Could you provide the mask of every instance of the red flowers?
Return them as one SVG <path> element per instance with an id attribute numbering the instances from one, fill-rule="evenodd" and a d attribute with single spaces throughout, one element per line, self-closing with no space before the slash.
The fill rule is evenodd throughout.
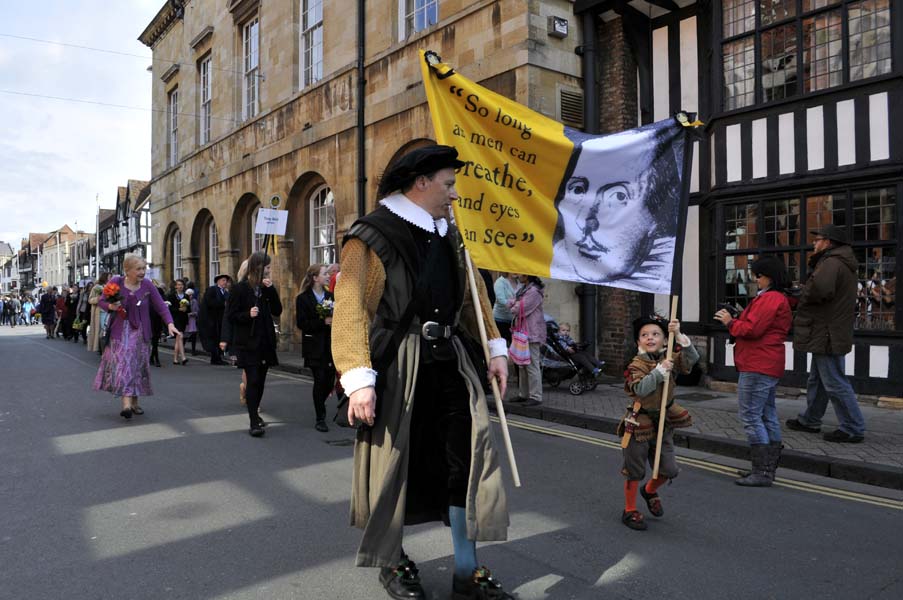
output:
<path id="1" fill-rule="evenodd" d="M 108 302 L 116 302 L 120 300 L 120 286 L 114 282 L 109 282 L 104 286 L 103 291 L 103 295 L 107 298 Z"/>
<path id="2" fill-rule="evenodd" d="M 121 289 L 119 285 L 113 282 L 109 282 L 104 287 L 102 292 L 108 303 L 115 303 L 121 301 L 120 293 Z M 121 305 L 116 311 L 117 314 L 124 319 L 127 318 L 127 312 Z"/>

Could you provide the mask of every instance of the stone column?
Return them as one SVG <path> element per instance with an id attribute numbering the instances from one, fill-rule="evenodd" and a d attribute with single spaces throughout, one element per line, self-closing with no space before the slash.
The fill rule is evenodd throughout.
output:
<path id="1" fill-rule="evenodd" d="M 235 280 L 241 260 L 238 250 L 222 250 L 219 252 L 220 268 L 220 272 L 223 273 L 228 274 Z"/>
<path id="2" fill-rule="evenodd" d="M 278 320 L 280 333 L 277 348 L 281 351 L 290 351 L 294 349 L 293 341 L 296 333 L 294 303 L 298 291 L 295 282 L 296 278 L 293 272 L 294 252 L 294 241 L 280 236 L 276 238 L 278 253 L 273 258 L 271 269 L 272 277 L 278 289 L 284 312 Z"/>
<path id="3" fill-rule="evenodd" d="M 199 265 L 200 257 L 183 257 L 182 260 L 183 277 L 191 281 L 197 282 L 199 285 L 206 282 L 199 282 Z"/>

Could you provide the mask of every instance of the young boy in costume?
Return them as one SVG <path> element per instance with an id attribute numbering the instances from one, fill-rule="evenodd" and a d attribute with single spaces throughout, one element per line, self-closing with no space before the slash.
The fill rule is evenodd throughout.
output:
<path id="1" fill-rule="evenodd" d="M 654 316 L 637 319 L 633 325 L 638 352 L 628 365 L 625 374 L 625 391 L 633 402 L 619 425 L 618 435 L 630 434 L 629 444 L 623 450 L 624 463 L 621 472 L 627 478 L 624 485 L 625 501 L 622 522 L 631 529 L 644 530 L 648 527 L 643 516 L 636 508 L 637 491 L 641 494 L 652 516 L 661 517 L 664 512 L 657 490 L 667 481 L 677 476 L 679 469 L 676 462 L 673 441 L 673 428 L 692 426 L 692 420 L 687 410 L 674 402 L 675 366 L 680 373 L 689 373 L 700 356 L 688 337 L 680 332 L 678 320 L 674 319 L 669 322 Z M 645 464 L 654 465 L 655 449 L 664 381 L 671 377 L 662 446 L 659 476 L 640 486 L 645 477 Z M 675 333 L 675 343 L 672 360 L 666 360 L 667 340 L 669 330 Z"/>

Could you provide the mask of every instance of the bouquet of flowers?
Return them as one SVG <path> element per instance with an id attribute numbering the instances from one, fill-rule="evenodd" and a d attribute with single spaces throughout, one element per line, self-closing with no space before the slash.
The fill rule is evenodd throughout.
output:
<path id="1" fill-rule="evenodd" d="M 103 294 L 109 303 L 113 303 L 121 301 L 121 297 L 120 293 L 121 289 L 119 285 L 113 282 L 109 282 L 104 286 L 103 290 Z"/>
<path id="2" fill-rule="evenodd" d="M 108 303 L 113 303 L 120 302 L 122 298 L 120 293 L 121 289 L 119 285 L 113 282 L 109 282 L 104 287 L 102 292 Z M 127 315 L 124 307 L 120 306 L 116 311 L 124 320 Z"/>
<path id="3" fill-rule="evenodd" d="M 321 319 L 325 319 L 332 316 L 333 312 L 334 304 L 334 300 L 325 299 L 316 306 L 316 313 Z"/>
<path id="4" fill-rule="evenodd" d="M 182 312 L 186 312 L 189 310 L 190 304 L 189 300 L 186 298 L 184 298 L 180 300 L 179 305 L 179 310 Z"/>

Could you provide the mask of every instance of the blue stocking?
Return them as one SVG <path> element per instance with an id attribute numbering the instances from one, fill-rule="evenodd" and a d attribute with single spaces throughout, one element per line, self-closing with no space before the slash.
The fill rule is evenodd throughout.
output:
<path id="1" fill-rule="evenodd" d="M 465 507 L 449 506 L 449 517 L 454 551 L 455 575 L 460 578 L 470 578 L 473 572 L 477 567 L 477 563 L 475 542 L 467 538 L 467 531 Z"/>

